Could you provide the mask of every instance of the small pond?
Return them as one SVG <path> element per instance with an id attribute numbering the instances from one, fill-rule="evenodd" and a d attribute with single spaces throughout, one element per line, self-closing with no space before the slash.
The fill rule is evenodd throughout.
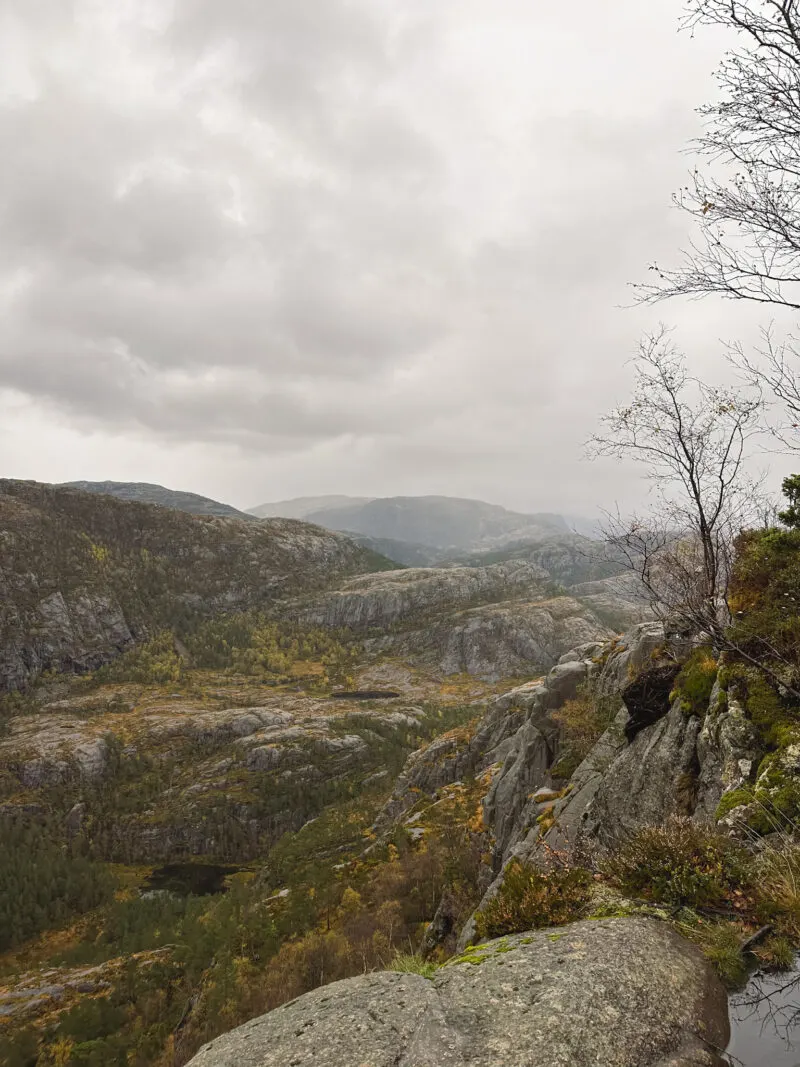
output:
<path id="1" fill-rule="evenodd" d="M 373 690 L 356 690 L 352 691 L 339 691 L 331 694 L 333 699 L 362 700 L 393 699 L 398 698 L 401 694 L 393 691 Z"/>
<path id="2" fill-rule="evenodd" d="M 240 871 L 241 867 L 199 863 L 177 863 L 164 866 L 153 871 L 147 880 L 144 892 L 166 892 L 181 896 L 195 895 L 202 896 L 226 892 L 225 878 Z"/>
<path id="3" fill-rule="evenodd" d="M 800 960 L 793 971 L 765 974 L 758 972 L 751 977 L 743 991 L 729 996 L 731 1038 L 727 1051 L 730 1064 L 734 1067 L 800 1067 Z"/>

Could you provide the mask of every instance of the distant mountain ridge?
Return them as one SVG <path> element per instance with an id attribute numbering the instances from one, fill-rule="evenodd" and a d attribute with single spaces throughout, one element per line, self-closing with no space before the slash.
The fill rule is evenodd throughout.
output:
<path id="1" fill-rule="evenodd" d="M 375 498 L 365 497 L 356 497 L 339 494 L 329 495 L 298 497 L 287 500 L 267 503 L 248 509 L 248 514 L 257 518 L 283 517 L 303 520 L 310 514 L 329 509 L 368 503 Z"/>
<path id="2" fill-rule="evenodd" d="M 570 534 L 569 526 L 561 516 L 548 513 L 523 514 L 481 501 L 443 496 L 398 496 L 369 499 L 325 497 L 307 498 L 262 505 L 251 513 L 298 517 L 327 528 L 387 542 L 399 542 L 418 547 L 436 548 L 439 553 L 487 550 L 500 547 L 513 541 L 542 539 Z"/>
<path id="3" fill-rule="evenodd" d="M 210 498 L 190 492 L 170 489 L 160 485 L 150 483 L 105 481 L 95 482 L 81 480 L 61 483 L 62 487 L 76 488 L 86 492 L 109 495 L 122 500 L 159 505 L 191 514 L 243 519 L 252 522 L 256 516 Z"/>
<path id="4" fill-rule="evenodd" d="M 467 557 L 488 553 L 495 557 L 487 562 L 530 556 L 531 546 L 544 546 L 545 542 L 564 543 L 563 551 L 574 553 L 576 543 L 585 539 L 574 535 L 575 521 L 550 513 L 522 513 L 477 500 L 437 495 L 375 498 L 333 494 L 295 498 L 260 505 L 247 512 L 196 493 L 170 489 L 153 483 L 105 481 L 72 481 L 64 486 L 127 501 L 152 504 L 196 515 L 240 519 L 250 523 L 270 518 L 287 518 L 311 523 L 349 536 L 365 548 L 391 559 L 400 566 L 481 565 L 480 559 L 471 560 Z M 571 582 L 600 576 L 594 573 L 577 575 L 575 567 L 566 567 Z"/>

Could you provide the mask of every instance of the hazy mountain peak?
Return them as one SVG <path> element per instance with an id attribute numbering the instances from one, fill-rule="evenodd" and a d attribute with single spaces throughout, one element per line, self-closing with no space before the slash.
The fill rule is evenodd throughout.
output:
<path id="1" fill-rule="evenodd" d="M 453 497 L 431 495 L 427 496 L 399 496 L 359 501 L 307 511 L 302 517 L 327 528 L 351 532 L 373 538 L 407 542 L 416 545 L 456 551 L 496 548 L 512 540 L 539 539 L 570 532 L 561 516 L 543 513 L 529 514 L 517 513 L 498 505 L 476 500 Z"/>
<path id="2" fill-rule="evenodd" d="M 354 505 L 366 504 L 374 498 L 358 497 L 339 494 L 337 495 L 305 496 L 277 502 L 268 502 L 249 509 L 247 513 L 258 518 L 279 517 L 302 519 L 311 513 L 333 508 Z"/>

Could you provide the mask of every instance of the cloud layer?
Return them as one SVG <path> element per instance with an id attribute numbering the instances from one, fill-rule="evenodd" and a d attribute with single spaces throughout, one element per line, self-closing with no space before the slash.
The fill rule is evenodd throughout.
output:
<path id="1" fill-rule="evenodd" d="M 684 235 L 668 198 L 690 164 L 679 152 L 696 128 L 692 108 L 708 97 L 721 41 L 677 35 L 680 1 L 553 4 L 548 11 L 522 0 L 329 0 L 314 4 L 288 0 L 5 0 L 0 6 L 0 453 L 4 474 L 43 478 L 138 478 L 206 492 L 242 505 L 307 492 L 433 492 L 482 496 L 514 506 L 583 509 L 628 495 L 617 470 L 588 468 L 578 460 L 596 413 L 626 394 L 624 363 L 653 314 L 619 309 L 651 259 L 672 254 Z M 728 309 L 675 310 L 699 359 L 713 364 L 716 336 L 727 331 Z"/>

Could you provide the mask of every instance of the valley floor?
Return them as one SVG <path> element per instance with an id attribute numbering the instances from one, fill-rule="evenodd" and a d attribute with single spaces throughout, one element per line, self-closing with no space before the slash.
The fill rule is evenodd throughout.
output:
<path id="1" fill-rule="evenodd" d="M 449 885 L 463 920 L 479 900 L 478 869 L 488 856 L 479 803 L 487 785 L 475 780 L 451 784 L 438 798 L 421 803 L 391 835 L 379 838 L 374 828 L 409 753 L 429 740 L 467 734 L 487 699 L 514 681 L 491 685 L 469 676 L 434 677 L 394 659 L 381 659 L 351 674 L 347 691 L 390 696 L 333 698 L 321 664 L 298 660 L 280 682 L 218 670 L 187 670 L 165 684 L 143 682 L 141 652 L 95 678 L 51 677 L 26 699 L 6 700 L 5 735 L 0 740 L 0 813 L 5 828 L 0 849 L 0 1062 L 11 1067 L 35 1064 L 181 1064 L 208 1038 L 323 982 L 383 966 L 416 945 Z"/>

